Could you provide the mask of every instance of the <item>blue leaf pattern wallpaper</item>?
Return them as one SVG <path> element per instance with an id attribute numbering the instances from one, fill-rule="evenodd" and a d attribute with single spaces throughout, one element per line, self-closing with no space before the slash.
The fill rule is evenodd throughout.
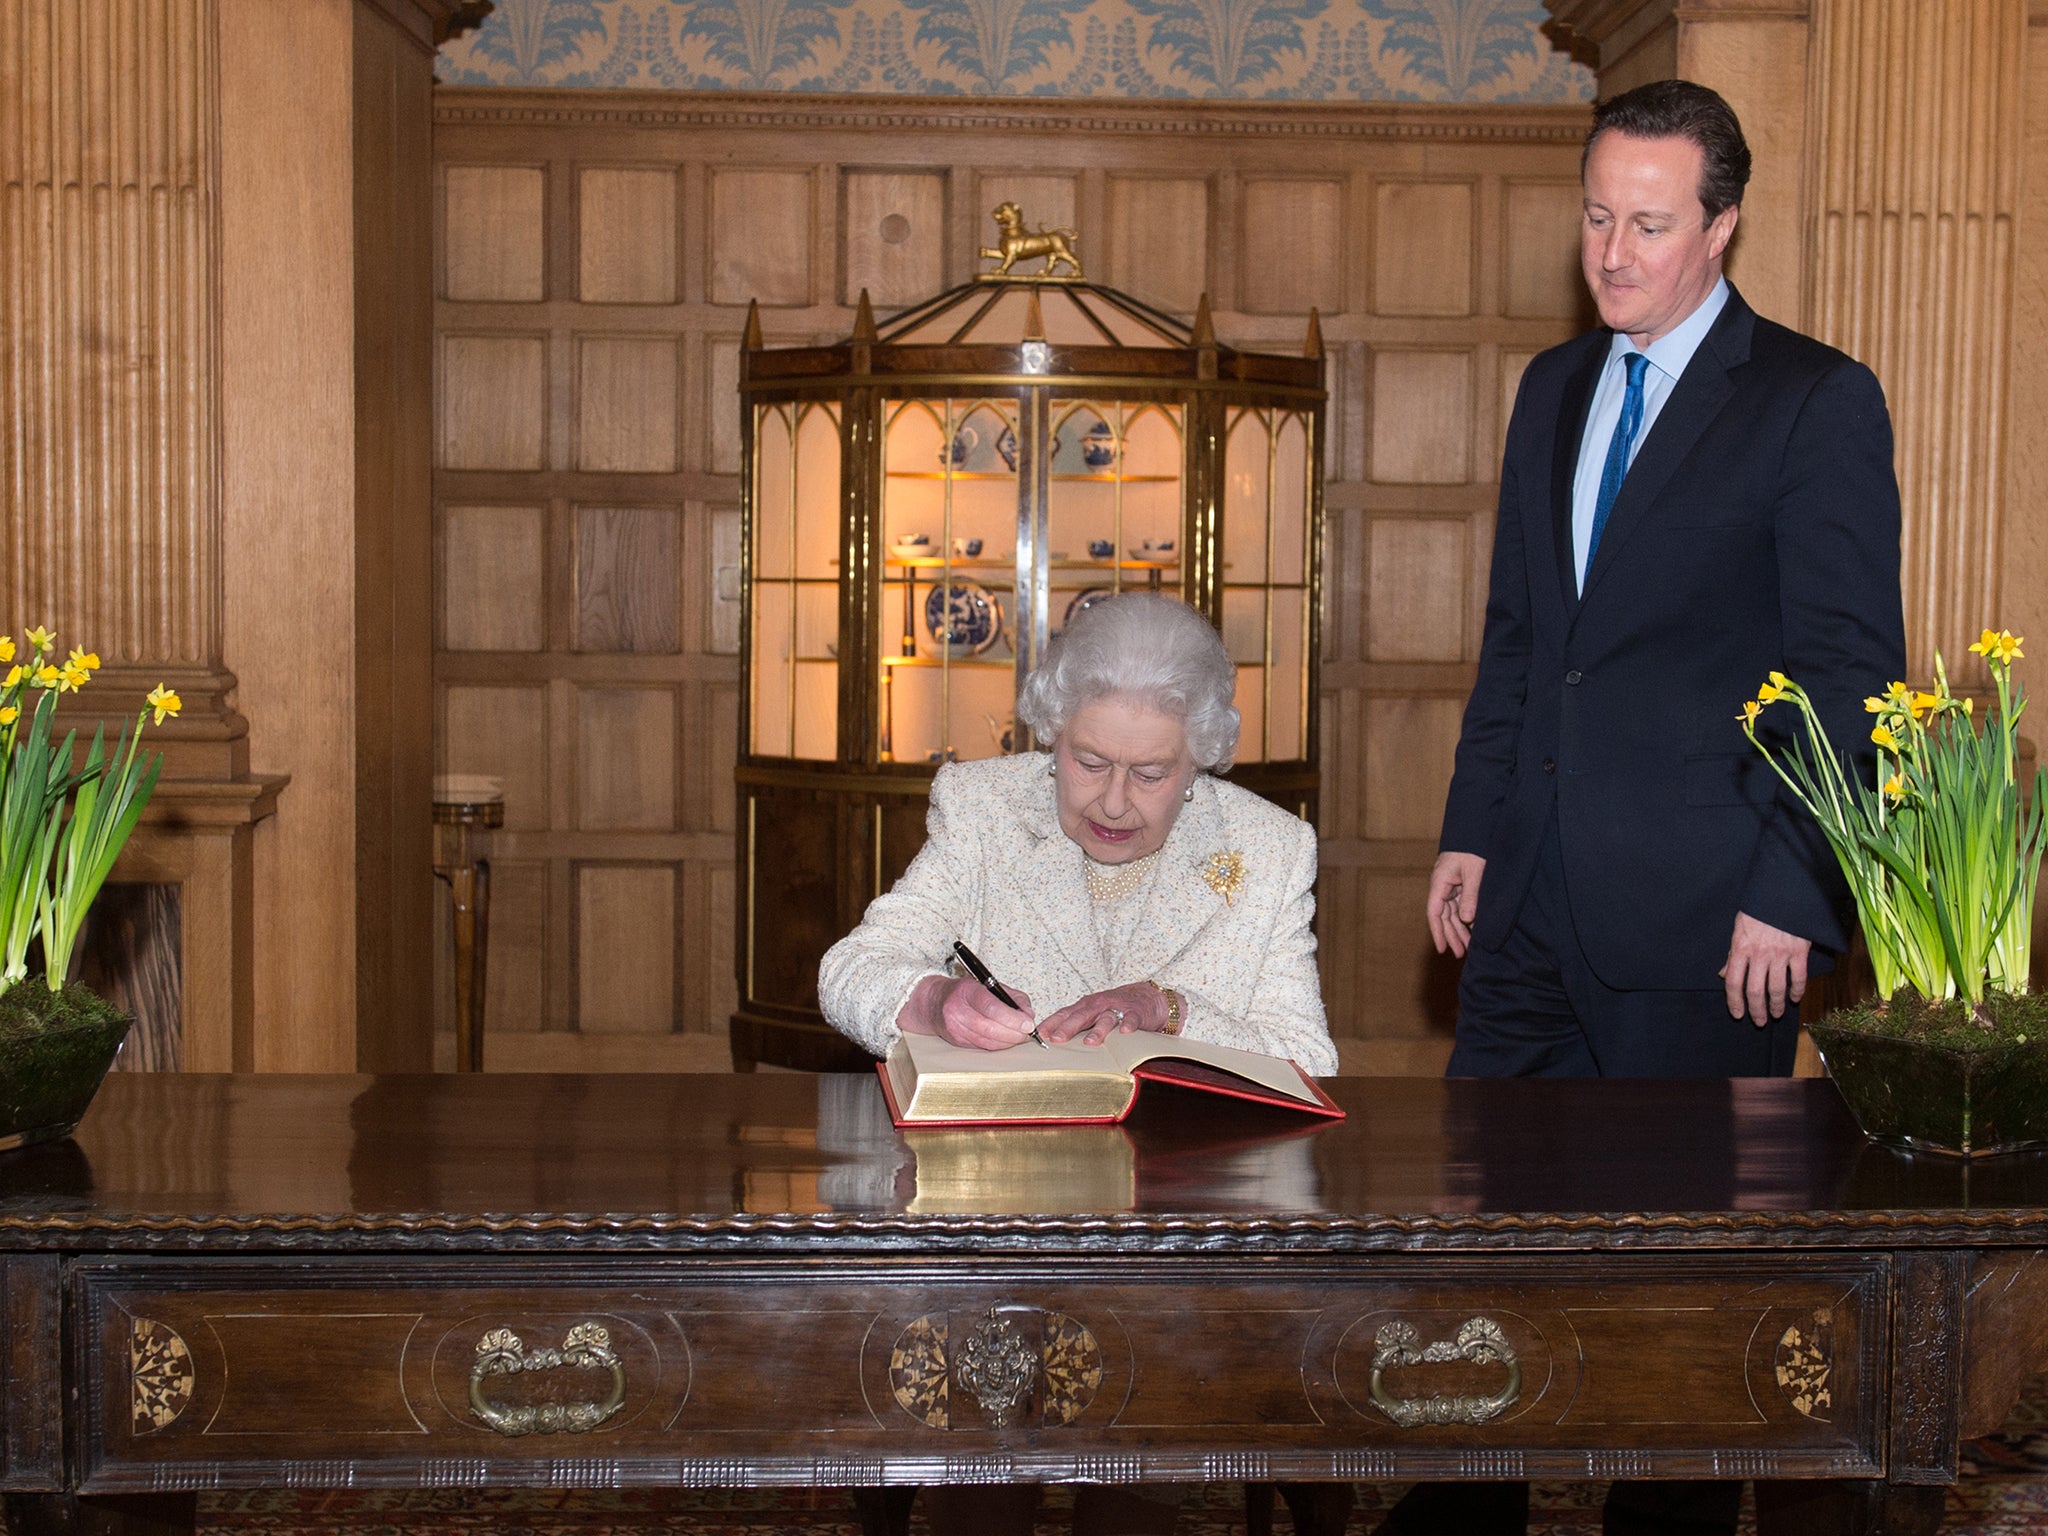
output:
<path id="1" fill-rule="evenodd" d="M 499 0 L 482 28 L 443 47 L 438 78 L 446 84 L 938 95 L 1468 103 L 1567 103 L 1593 99 L 1594 76 L 1549 42 L 1541 0 Z"/>

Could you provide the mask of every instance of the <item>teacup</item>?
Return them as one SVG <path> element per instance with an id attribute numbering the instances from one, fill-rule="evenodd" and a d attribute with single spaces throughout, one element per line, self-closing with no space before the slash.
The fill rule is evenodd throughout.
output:
<path id="1" fill-rule="evenodd" d="M 956 557 L 973 558 L 979 556 L 983 548 L 983 540 L 979 538 L 971 538 L 955 537 L 951 542 L 952 552 Z"/>
<path id="2" fill-rule="evenodd" d="M 1114 552 L 1114 542 L 1109 539 L 1094 539 L 1089 542 L 1088 549 L 1090 557 L 1100 559 L 1109 558 Z"/>

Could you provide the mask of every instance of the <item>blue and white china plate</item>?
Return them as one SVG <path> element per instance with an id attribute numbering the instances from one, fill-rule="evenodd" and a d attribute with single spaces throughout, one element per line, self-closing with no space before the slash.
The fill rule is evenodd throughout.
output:
<path id="1" fill-rule="evenodd" d="M 950 657 L 959 658 L 983 653 L 1000 637 L 1004 617 L 999 600 L 979 583 L 963 578 L 931 588 L 925 603 L 925 624 L 935 644 Z"/>

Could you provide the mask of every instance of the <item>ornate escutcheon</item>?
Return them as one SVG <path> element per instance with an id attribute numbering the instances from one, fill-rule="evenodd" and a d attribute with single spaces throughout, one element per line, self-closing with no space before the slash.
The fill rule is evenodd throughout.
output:
<path id="1" fill-rule="evenodd" d="M 1794 1323 L 1785 1329 L 1777 1345 L 1774 1362 L 1775 1380 L 1798 1413 L 1820 1422 L 1832 1421 L 1832 1309 L 1816 1309 L 1807 1324 Z"/>
<path id="2" fill-rule="evenodd" d="M 960 1384 L 975 1400 L 996 1428 L 1007 1427 L 1009 1413 L 1030 1391 L 1040 1375 L 1040 1354 L 1026 1344 L 1013 1324 L 993 1307 L 965 1342 L 954 1370 Z"/>
<path id="3" fill-rule="evenodd" d="M 479 1340 L 470 1373 L 469 1396 L 472 1409 L 488 1428 L 506 1436 L 520 1436 L 531 1433 L 582 1433 L 593 1429 L 617 1412 L 625 1398 L 625 1373 L 618 1354 L 611 1348 L 608 1330 L 588 1320 L 570 1327 L 560 1349 L 541 1349 L 527 1354 L 523 1341 L 508 1329 L 492 1329 Z M 489 1378 L 565 1368 L 596 1368 L 610 1371 L 610 1391 L 602 1402 L 549 1403 L 502 1408 L 487 1401 L 483 1385 Z"/>
<path id="4" fill-rule="evenodd" d="M 178 1418 L 190 1402 L 195 1382 L 193 1361 L 184 1339 L 174 1330 L 159 1321 L 132 1316 L 130 1345 L 132 1432 L 140 1436 L 165 1428 Z"/>
<path id="5" fill-rule="evenodd" d="M 1025 1307 L 998 1307 L 968 1322 L 935 1312 L 913 1320 L 896 1339 L 890 1354 L 889 1383 L 898 1404 L 913 1417 L 936 1429 L 968 1428 L 968 1422 L 955 1423 L 954 1402 L 971 1398 L 991 1428 L 1011 1428 L 1022 1409 L 1033 1421 L 1050 1427 L 1072 1423 L 1086 1411 L 1101 1388 L 1104 1372 L 1101 1346 L 1086 1325 L 1064 1314 Z"/>
<path id="6" fill-rule="evenodd" d="M 1395 1423 L 1405 1428 L 1423 1424 L 1482 1424 L 1498 1416 L 1517 1400 L 1521 1385 L 1521 1366 L 1499 1325 L 1487 1317 L 1472 1317 L 1459 1326 L 1454 1341 L 1436 1341 L 1423 1348 L 1413 1325 L 1398 1321 L 1385 1324 L 1377 1331 L 1369 1383 L 1370 1400 Z M 1414 1398 L 1397 1398 L 1387 1391 L 1383 1378 L 1386 1369 L 1461 1362 L 1505 1365 L 1508 1379 L 1499 1391 L 1487 1396 L 1443 1394 Z"/>

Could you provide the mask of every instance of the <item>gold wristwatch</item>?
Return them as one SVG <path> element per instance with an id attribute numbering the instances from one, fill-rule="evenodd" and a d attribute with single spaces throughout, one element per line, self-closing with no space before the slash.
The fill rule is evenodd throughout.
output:
<path id="1" fill-rule="evenodd" d="M 1163 986 L 1156 981 L 1149 978 L 1147 983 L 1166 998 L 1168 1011 L 1166 1021 L 1161 1033 L 1171 1036 L 1179 1035 L 1184 1024 L 1181 995 L 1176 991 Z"/>

